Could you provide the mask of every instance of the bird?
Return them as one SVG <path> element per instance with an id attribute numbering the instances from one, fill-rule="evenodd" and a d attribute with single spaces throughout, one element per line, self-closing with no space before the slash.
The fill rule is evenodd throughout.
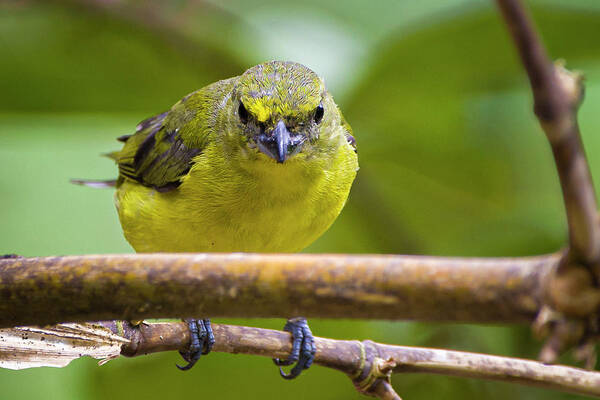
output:
<path id="1" fill-rule="evenodd" d="M 352 131 L 325 85 L 324 80 L 305 65 L 288 61 L 269 61 L 252 67 L 236 77 L 218 81 L 186 95 L 167 111 L 140 122 L 133 134 L 117 138 L 124 143 L 122 149 L 108 154 L 118 165 L 118 179 L 106 181 L 74 180 L 75 183 L 98 187 L 116 186 L 115 202 L 124 235 L 136 252 L 266 252 L 291 253 L 301 251 L 317 239 L 330 227 L 345 205 L 358 170 L 357 146 Z M 292 333 L 294 346 L 287 360 L 274 360 L 284 378 L 291 379 L 310 366 L 315 353 L 312 335 L 305 319 L 298 317 L 288 319 L 284 329 Z M 190 369 L 201 355 L 210 352 L 214 339 L 209 319 L 187 319 L 192 336 L 191 348 L 181 354 L 188 364 L 180 369 Z M 288 375 L 280 366 L 296 364 Z"/>

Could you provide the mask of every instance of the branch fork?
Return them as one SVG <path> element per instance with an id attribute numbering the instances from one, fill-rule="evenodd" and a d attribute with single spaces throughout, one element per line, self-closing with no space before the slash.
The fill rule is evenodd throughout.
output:
<path id="1" fill-rule="evenodd" d="M 577 121 L 577 112 L 582 101 L 584 92 L 582 74 L 566 70 L 563 60 L 552 64 L 531 20 L 520 0 L 496 0 L 508 27 L 530 81 L 534 102 L 534 111 L 551 146 L 561 184 L 569 228 L 569 246 L 550 275 L 545 288 L 544 304 L 534 325 L 534 331 L 549 335 L 539 357 L 546 362 L 552 362 L 565 350 L 572 346 L 578 346 L 577 356 L 585 359 L 587 365 L 593 365 L 595 354 L 590 343 L 597 339 L 600 302 L 600 215 L 597 208 L 597 202 L 589 168 L 585 155 Z"/>

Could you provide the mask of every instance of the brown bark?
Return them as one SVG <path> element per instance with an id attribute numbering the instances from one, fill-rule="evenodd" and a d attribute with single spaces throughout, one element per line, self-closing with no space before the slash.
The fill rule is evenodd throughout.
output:
<path id="1" fill-rule="evenodd" d="M 541 305 L 541 289 L 545 276 L 558 262 L 559 254 L 527 258 L 479 259 L 396 256 L 212 254 L 138 254 L 5 259 L 0 261 L 0 327 L 56 323 L 70 321 L 180 317 L 286 317 L 297 316 L 330 318 L 409 319 L 472 322 L 517 322 L 532 321 Z"/>
<path id="2" fill-rule="evenodd" d="M 382 398 L 397 399 L 397 395 L 389 384 L 389 375 L 400 373 L 429 373 L 516 383 L 600 397 L 600 373 L 563 366 L 547 365 L 534 361 L 447 350 L 388 345 L 365 341 L 361 342 L 330 339 L 315 337 L 317 351 L 314 363 L 343 372 L 350 377 L 359 391 Z M 286 332 L 247 327 L 213 324 L 216 342 L 213 351 L 257 355 L 272 358 L 287 358 L 291 349 L 291 335 Z M 124 356 L 137 356 L 155 352 L 173 350 L 185 350 L 190 342 L 186 323 L 145 323 L 135 327 L 125 322 L 122 336 L 132 341 L 121 349 Z M 119 332 L 114 322 L 102 323 L 114 332 Z"/>
<path id="3" fill-rule="evenodd" d="M 570 346 L 583 343 L 582 349 L 591 349 L 590 343 L 600 334 L 597 321 L 600 302 L 600 291 L 598 287 L 600 276 L 600 228 L 596 197 L 577 122 L 577 112 L 583 97 L 582 75 L 568 71 L 560 64 L 552 64 L 530 18 L 519 0 L 496 0 L 508 27 L 530 81 L 534 100 L 534 110 L 551 146 L 561 185 L 569 229 L 569 246 L 558 266 L 550 275 L 545 291 L 546 308 L 536 323 L 536 330 L 551 334 L 541 354 L 542 359 L 549 362 L 555 360 L 560 353 Z M 588 350 L 579 353 L 591 364 L 595 354 Z"/>

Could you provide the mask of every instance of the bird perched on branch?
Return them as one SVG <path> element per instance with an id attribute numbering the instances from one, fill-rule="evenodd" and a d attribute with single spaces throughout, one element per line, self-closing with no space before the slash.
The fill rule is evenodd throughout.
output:
<path id="1" fill-rule="evenodd" d="M 350 128 L 320 78 L 305 66 L 291 62 L 272 61 L 250 68 L 240 76 L 216 82 L 186 96 L 168 111 L 145 120 L 138 125 L 136 133 L 118 138 L 124 143 L 122 150 L 108 154 L 118 163 L 120 177 L 115 181 L 76 181 L 91 186 L 116 185 L 116 205 L 125 237 L 137 252 L 297 252 L 309 245 L 327 230 L 344 206 L 358 167 L 355 142 Z M 294 350 L 288 360 L 275 360 L 277 365 L 290 365 L 298 361 L 290 374 L 281 376 L 292 378 L 311 365 L 315 350 L 311 333 L 303 318 L 291 318 L 283 329 L 293 332 Z M 209 352 L 214 341 L 209 320 L 187 320 L 194 339 L 188 352 L 182 354 L 189 364 L 181 369 L 189 369 L 201 355 Z"/>

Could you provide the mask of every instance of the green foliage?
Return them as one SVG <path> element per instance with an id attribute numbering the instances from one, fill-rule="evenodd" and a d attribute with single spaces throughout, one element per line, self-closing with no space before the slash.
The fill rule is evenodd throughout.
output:
<path id="1" fill-rule="evenodd" d="M 162 18 L 139 13 L 101 11 L 68 3 L 0 3 L 0 183 L 1 209 L 0 252 L 36 255 L 131 252 L 122 236 L 109 190 L 95 190 L 69 185 L 69 178 L 113 178 L 116 174 L 114 163 L 98 154 L 117 149 L 114 137 L 131 132 L 140 120 L 167 108 L 185 94 L 215 80 L 235 75 L 257 62 L 275 58 L 303 62 L 322 74 L 357 136 L 361 168 L 348 205 L 330 231 L 307 251 L 316 252 L 388 252 L 472 256 L 512 256 L 554 251 L 565 242 L 566 231 L 559 187 L 549 147 L 531 112 L 530 92 L 501 20 L 488 0 L 461 0 L 406 2 L 387 0 L 366 7 L 364 1 L 338 2 L 311 1 L 288 3 L 271 0 L 255 2 L 147 2 Z M 0 371 L 2 397 L 64 399 L 209 397 L 359 398 L 345 376 L 317 367 L 292 383 L 281 380 L 270 360 L 248 356 L 212 354 L 187 373 L 176 371 L 177 354 L 164 354 L 132 360 L 118 360 L 98 368 L 92 360 L 79 360 L 63 370 Z M 569 67 L 584 71 L 588 77 L 585 102 L 580 114 L 580 124 L 596 184 L 600 186 L 600 114 L 600 56 L 598 49 L 600 6 L 593 0 L 533 0 L 535 18 L 553 58 L 566 58 Z M 539 348 L 526 327 L 483 327 L 397 322 L 312 321 L 312 331 L 321 336 L 442 347 L 533 358 Z M 396 388 L 404 398 L 572 398 L 568 395 L 510 385 L 432 376 L 397 376 Z M 284 321 L 237 320 L 229 322 L 279 328 Z"/>

